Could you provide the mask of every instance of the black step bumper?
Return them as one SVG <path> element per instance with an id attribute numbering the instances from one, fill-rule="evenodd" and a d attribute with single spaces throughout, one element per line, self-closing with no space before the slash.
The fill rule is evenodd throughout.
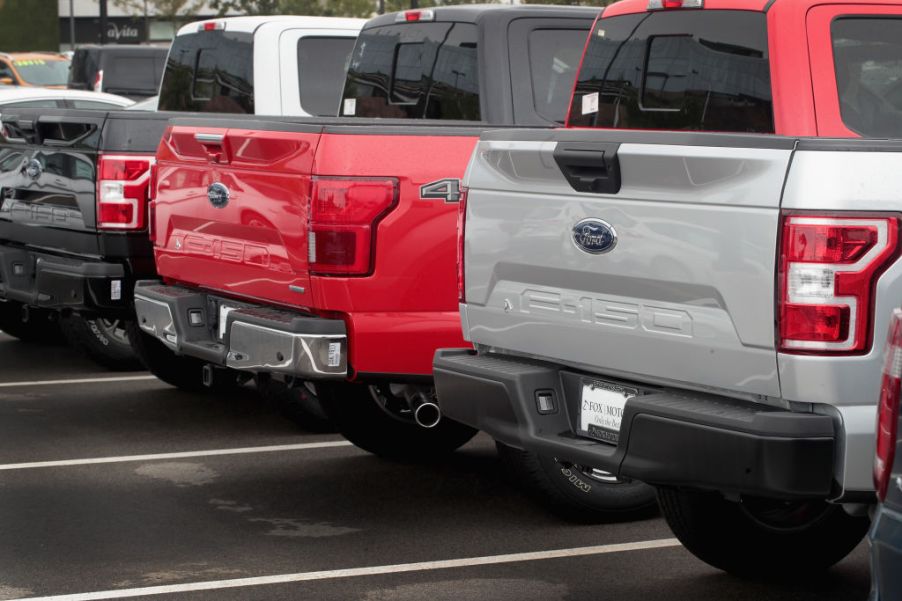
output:
<path id="1" fill-rule="evenodd" d="M 82 311 L 116 312 L 130 310 L 132 288 L 134 280 L 127 262 L 107 262 L 86 258 L 60 256 L 10 245 L 0 245 L 0 298 L 17 301 L 34 306 L 55 309 L 70 309 Z"/>
<path id="2" fill-rule="evenodd" d="M 828 416 L 787 411 L 763 405 L 706 394 L 668 390 L 647 390 L 626 402 L 618 444 L 607 444 L 576 435 L 582 386 L 588 376 L 553 365 L 494 354 L 480 355 L 471 350 L 439 350 L 435 355 L 434 372 L 440 407 L 447 417 L 479 429 L 508 445 L 607 471 L 615 475 L 659 485 L 689 487 L 775 498 L 828 498 L 834 490 L 834 421 Z M 537 399 L 537 393 L 552 394 L 555 412 L 539 412 Z"/>

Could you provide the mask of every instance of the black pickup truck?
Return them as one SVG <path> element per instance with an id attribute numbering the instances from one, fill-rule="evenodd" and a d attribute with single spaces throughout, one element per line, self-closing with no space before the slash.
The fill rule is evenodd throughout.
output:
<path id="1" fill-rule="evenodd" d="M 164 113 L 129 111 L 94 111 L 31 109 L 16 109 L 3 113 L 0 123 L 0 330 L 25 340 L 43 337 L 56 315 L 68 339 L 98 362 L 112 368 L 125 369 L 138 367 L 122 322 L 132 311 L 131 293 L 135 279 L 155 276 L 151 243 L 147 231 L 147 208 L 155 151 L 170 116 Z"/>

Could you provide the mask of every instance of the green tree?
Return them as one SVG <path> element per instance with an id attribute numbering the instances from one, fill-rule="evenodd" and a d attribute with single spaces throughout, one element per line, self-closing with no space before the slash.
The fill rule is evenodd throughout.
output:
<path id="1" fill-rule="evenodd" d="M 219 16 L 224 16 L 228 11 L 232 10 L 243 15 L 272 15 L 283 14 L 283 0 L 210 0 L 210 7 L 217 11 Z"/>
<path id="2" fill-rule="evenodd" d="M 56 0 L 0 0 L 0 51 L 4 52 L 38 50 L 58 51 L 60 42 L 60 29 L 58 15 L 58 5 Z M 68 39 L 68 21 L 63 35 Z"/>

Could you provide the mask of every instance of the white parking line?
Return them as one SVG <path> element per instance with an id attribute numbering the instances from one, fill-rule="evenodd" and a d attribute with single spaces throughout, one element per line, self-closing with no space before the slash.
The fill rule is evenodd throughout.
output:
<path id="1" fill-rule="evenodd" d="M 36 462 L 0 464 L 0 471 L 19 470 L 56 467 L 151 461 L 159 460 L 249 454 L 309 450 L 353 446 L 350 442 L 343 440 L 308 443 L 210 450 L 122 456 Z"/>
<path id="2" fill-rule="evenodd" d="M 9 382 L 0 383 L 0 388 L 65 385 L 80 384 L 103 383 L 123 382 L 156 380 L 156 377 L 151 375 L 143 375 L 141 376 L 128 376 L 114 377 L 92 378 L 53 380 Z"/>
<path id="3" fill-rule="evenodd" d="M 17 599 L 12 601 L 88 601 L 130 598 L 136 597 L 234 588 L 380 575 L 397 573 L 426 571 L 534 561 L 676 547 L 681 545 L 677 539 L 669 538 L 638 542 L 521 553 L 412 563 L 309 572 L 200 582 L 92 592 Z"/>

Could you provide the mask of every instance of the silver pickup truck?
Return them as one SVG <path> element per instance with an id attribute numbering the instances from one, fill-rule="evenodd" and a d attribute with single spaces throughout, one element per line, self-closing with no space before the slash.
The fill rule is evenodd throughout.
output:
<path id="1" fill-rule="evenodd" d="M 592 33 L 573 98 L 568 129 L 495 131 L 484 134 L 470 161 L 462 207 L 461 312 L 464 335 L 476 348 L 439 350 L 434 365 L 440 407 L 448 417 L 488 432 L 501 446 L 565 460 L 618 480 L 639 480 L 655 485 L 664 515 L 683 544 L 701 559 L 730 572 L 748 574 L 801 573 L 827 568 L 851 552 L 868 529 L 867 506 L 874 501 L 872 470 L 882 348 L 874 342 L 902 297 L 899 227 L 902 216 L 902 143 L 884 139 L 902 135 L 902 8 L 901 3 L 820 5 L 814 0 L 717 2 L 717 8 L 661 9 L 662 3 L 628 0 L 608 8 Z"/>

